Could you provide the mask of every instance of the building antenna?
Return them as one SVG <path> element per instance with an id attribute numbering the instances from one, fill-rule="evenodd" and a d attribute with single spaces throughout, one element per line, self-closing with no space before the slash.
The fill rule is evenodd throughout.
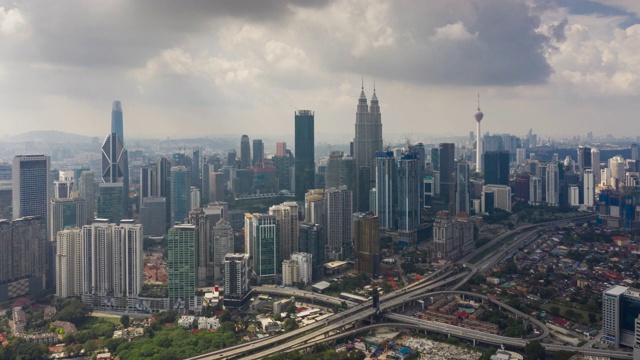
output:
<path id="1" fill-rule="evenodd" d="M 364 88 L 364 76 L 362 75 L 361 86 L 362 91 Z"/>

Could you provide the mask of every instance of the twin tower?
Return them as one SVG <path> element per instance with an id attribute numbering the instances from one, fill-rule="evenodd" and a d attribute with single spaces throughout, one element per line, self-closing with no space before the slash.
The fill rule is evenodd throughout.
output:
<path id="1" fill-rule="evenodd" d="M 370 106 L 368 105 L 366 96 L 363 87 L 360 95 L 357 107 L 354 144 L 354 155 L 358 172 L 361 177 L 366 177 L 367 172 L 369 177 L 368 182 L 370 186 L 366 187 L 367 179 L 358 179 L 358 185 L 357 198 L 366 197 L 362 199 L 357 199 L 359 211 L 361 204 L 368 200 L 368 192 L 372 187 L 375 176 L 375 160 L 376 152 L 383 150 L 382 131 L 381 114 L 379 104 L 374 87 L 373 94 Z"/>

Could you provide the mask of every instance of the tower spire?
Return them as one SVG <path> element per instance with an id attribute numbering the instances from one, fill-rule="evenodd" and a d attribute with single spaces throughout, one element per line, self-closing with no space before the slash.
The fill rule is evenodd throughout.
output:
<path id="1" fill-rule="evenodd" d="M 364 77 L 362 74 L 361 85 L 361 90 L 365 89 L 364 88 Z"/>

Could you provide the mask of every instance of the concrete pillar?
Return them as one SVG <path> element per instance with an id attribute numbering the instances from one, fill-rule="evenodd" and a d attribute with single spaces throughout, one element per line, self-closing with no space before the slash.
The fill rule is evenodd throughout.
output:
<path id="1" fill-rule="evenodd" d="M 473 344 L 474 348 L 476 345 L 476 341 L 477 340 L 473 339 Z"/>
<path id="2" fill-rule="evenodd" d="M 449 334 L 447 334 L 447 337 L 450 338 L 452 336 Z"/>

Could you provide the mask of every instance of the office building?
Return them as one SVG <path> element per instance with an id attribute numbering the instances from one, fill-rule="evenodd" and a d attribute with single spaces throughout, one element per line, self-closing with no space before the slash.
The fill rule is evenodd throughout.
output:
<path id="1" fill-rule="evenodd" d="M 123 207 L 122 212 L 125 216 L 128 212 L 129 169 L 128 168 L 128 152 L 124 147 L 121 140 L 116 133 L 110 133 L 105 139 L 102 146 L 102 179 L 104 183 L 113 184 L 117 183 L 122 184 L 123 190 L 121 194 L 122 198 L 121 205 Z"/>
<path id="2" fill-rule="evenodd" d="M 118 137 L 120 139 L 120 143 L 124 146 L 123 118 L 122 106 L 120 101 L 114 101 L 112 106 L 111 123 L 111 133 L 115 133 Z"/>
<path id="3" fill-rule="evenodd" d="M 325 258 L 329 260 L 343 260 L 351 256 L 353 246 L 352 242 L 353 236 L 353 222 L 352 217 L 353 211 L 352 196 L 352 192 L 346 188 L 346 185 L 341 187 L 328 189 L 325 194 L 326 230 L 326 253 Z"/>
<path id="4" fill-rule="evenodd" d="M 249 168 L 251 165 L 251 149 L 250 140 L 248 135 L 241 135 L 240 154 L 240 168 L 243 169 Z M 235 167 L 235 162 L 236 156 L 234 151 L 233 161 L 231 163 L 229 158 L 227 164 Z"/>
<path id="5" fill-rule="evenodd" d="M 260 139 L 254 139 L 253 142 L 253 154 L 252 163 L 253 167 L 260 167 L 262 163 L 264 160 L 264 144 L 262 140 Z"/>
<path id="6" fill-rule="evenodd" d="M 588 168 L 592 168 L 592 149 L 587 146 L 579 146 L 577 150 L 577 159 L 578 173 L 582 182 L 584 170 Z"/>
<path id="7" fill-rule="evenodd" d="M 225 278 L 224 285 L 225 293 L 223 305 L 227 308 L 241 308 L 247 303 L 251 296 L 251 289 L 249 283 L 249 254 L 244 254 L 231 253 L 224 256 L 224 268 Z"/>
<path id="8" fill-rule="evenodd" d="M 508 151 L 503 150 L 501 151 L 486 151 L 484 154 L 484 176 L 485 184 L 490 185 L 509 185 L 509 172 L 510 156 Z"/>
<path id="9" fill-rule="evenodd" d="M 395 157 L 392 151 L 390 151 L 376 153 L 376 200 L 375 213 L 379 218 L 380 226 L 382 230 L 387 230 L 392 231 L 396 229 L 398 202 L 398 171 Z"/>
<path id="10" fill-rule="evenodd" d="M 52 198 L 50 202 L 51 209 L 50 210 L 51 214 L 49 228 L 49 238 L 52 242 L 56 240 L 58 231 L 68 228 L 80 228 L 86 224 L 87 217 L 86 212 L 85 200 L 81 198 L 66 198 L 62 199 L 56 198 Z"/>
<path id="11" fill-rule="evenodd" d="M 632 347 L 636 344 L 635 336 L 636 320 L 640 314 L 640 290 L 633 288 L 622 286 L 614 286 L 603 291 L 602 300 L 602 340 L 617 348 L 621 345 Z"/>
<path id="12" fill-rule="evenodd" d="M 287 151 L 286 142 L 276 142 L 276 156 L 280 156 L 282 157 L 287 156 Z"/>
<path id="13" fill-rule="evenodd" d="M 344 156 L 344 153 L 340 151 L 332 151 L 327 162 L 327 168 L 325 176 L 325 188 L 338 187 L 344 184 L 349 190 L 356 191 L 357 176 L 355 159 L 349 156 Z"/>
<path id="14" fill-rule="evenodd" d="M 56 296 L 61 298 L 80 296 L 83 292 L 83 251 L 82 230 L 79 228 L 67 229 L 58 232 L 56 236 L 57 237 L 55 273 L 56 281 Z"/>
<path id="15" fill-rule="evenodd" d="M 166 202 L 166 198 L 162 197 L 148 197 L 143 199 L 141 208 L 140 208 L 139 213 L 140 223 L 144 226 L 145 236 L 159 237 L 163 237 L 167 235 Z"/>
<path id="16" fill-rule="evenodd" d="M 190 189 L 190 201 L 189 199 L 190 208 L 192 209 L 201 207 L 200 203 L 201 197 L 200 191 L 197 187 L 191 186 Z"/>
<path id="17" fill-rule="evenodd" d="M 85 224 L 91 223 L 95 217 L 97 201 L 97 190 L 98 186 L 96 182 L 95 176 L 93 171 L 82 171 L 79 178 L 78 183 L 79 193 L 79 197 L 85 199 L 86 217 Z"/>
<path id="18" fill-rule="evenodd" d="M 276 170 L 276 174 L 278 186 L 278 191 L 286 190 L 291 191 L 292 187 L 292 174 L 291 159 L 288 155 L 286 156 L 280 156 L 276 155 L 271 158 L 273 165 Z"/>
<path id="19" fill-rule="evenodd" d="M 295 182 L 294 180 L 296 199 L 303 199 L 308 190 L 315 188 L 315 167 L 314 112 L 310 110 L 300 110 L 295 112 Z"/>
<path id="20" fill-rule="evenodd" d="M 279 254 L 279 233 L 277 221 L 275 216 L 266 214 L 245 214 L 245 251 L 250 255 L 251 267 L 256 275 L 258 284 L 267 283 L 272 283 L 276 281 L 281 261 Z"/>
<path id="21" fill-rule="evenodd" d="M 176 225 L 169 229 L 168 238 L 168 297 L 171 299 L 181 299 L 186 300 L 195 296 L 197 269 L 196 249 L 197 233 L 197 226 L 190 224 Z"/>
<path id="22" fill-rule="evenodd" d="M 49 156 L 41 155 L 19 155 L 14 157 L 12 169 L 12 200 L 13 220 L 28 216 L 38 216 L 48 220 L 49 217 L 49 208 L 48 204 L 51 196 L 49 185 L 50 160 Z"/>
<path id="23" fill-rule="evenodd" d="M 418 154 L 414 152 L 404 152 L 397 161 L 397 230 L 401 233 L 410 234 L 408 241 L 413 244 L 416 241 L 417 229 L 420 222 L 420 191 L 422 178 L 420 176 L 420 170 Z"/>
<path id="24" fill-rule="evenodd" d="M 379 102 L 374 88 L 370 106 L 368 106 L 366 96 L 362 87 L 357 107 L 356 116 L 354 144 L 354 156 L 356 160 L 356 168 L 359 169 L 366 166 L 370 169 L 375 169 L 375 159 L 376 153 L 383 150 L 382 135 L 382 126 Z M 370 173 L 369 184 L 376 180 Z"/>
<path id="25" fill-rule="evenodd" d="M 452 143 L 441 143 L 439 146 L 439 181 L 440 197 L 445 205 L 445 206 L 451 213 L 454 209 L 455 185 L 455 145 Z"/>
<path id="26" fill-rule="evenodd" d="M 98 183 L 98 193 L 97 218 L 108 219 L 113 222 L 117 222 L 125 217 L 123 202 L 124 184 L 120 181 L 115 183 Z"/>
<path id="27" fill-rule="evenodd" d="M 225 185 L 224 174 L 221 172 L 213 172 L 208 174 L 209 182 L 208 190 L 209 190 L 208 198 L 210 202 L 224 201 L 225 197 Z"/>
<path id="28" fill-rule="evenodd" d="M 192 178 L 192 186 L 200 189 L 201 183 L 201 175 L 200 177 L 201 166 L 200 149 L 196 147 L 192 152 L 192 164 L 191 168 Z M 191 206 L 194 207 L 200 207 L 198 206 Z"/>
<path id="29" fill-rule="evenodd" d="M 380 252 L 380 233 L 379 218 L 371 213 L 358 213 L 353 213 L 354 253 L 354 269 L 358 272 L 367 274 L 371 276 L 379 274 Z"/>
<path id="30" fill-rule="evenodd" d="M 190 192 L 191 174 L 189 168 L 182 166 L 171 167 L 171 177 L 170 184 L 171 188 L 170 192 L 171 196 L 170 206 L 171 206 L 170 218 L 171 224 L 180 223 L 187 217 L 191 209 L 190 200 Z"/>
<path id="31" fill-rule="evenodd" d="M 470 189 L 469 166 L 467 162 L 463 160 L 456 161 L 456 185 L 455 208 L 455 214 L 459 214 L 461 212 L 470 213 Z"/>
<path id="32" fill-rule="evenodd" d="M 140 172 L 139 197 L 140 202 L 140 206 L 142 206 L 143 199 L 149 197 L 157 196 L 157 175 L 156 173 L 157 167 L 155 163 L 141 167 Z"/>
<path id="33" fill-rule="evenodd" d="M 597 148 L 592 148 L 591 153 L 591 161 L 594 178 L 594 184 L 600 184 L 601 178 L 600 179 L 601 171 L 600 156 L 600 152 Z"/>
<path id="34" fill-rule="evenodd" d="M 299 251 L 303 253 L 307 253 L 311 256 L 312 264 L 311 263 L 313 280 L 317 280 L 324 274 L 323 270 L 323 266 L 325 258 L 325 240 L 323 228 L 320 224 L 299 223 Z"/>
<path id="35" fill-rule="evenodd" d="M 213 231 L 213 255 L 214 277 L 216 282 L 223 279 L 222 273 L 224 269 L 224 261 L 226 254 L 234 253 L 234 232 L 229 222 L 224 219 L 220 219 L 216 224 Z"/>
<path id="36" fill-rule="evenodd" d="M 501 185 L 484 185 L 482 193 L 482 212 L 492 212 L 493 208 L 501 209 L 511 213 L 511 189 L 509 186 Z M 491 206 L 487 198 L 490 194 L 491 198 Z"/>

